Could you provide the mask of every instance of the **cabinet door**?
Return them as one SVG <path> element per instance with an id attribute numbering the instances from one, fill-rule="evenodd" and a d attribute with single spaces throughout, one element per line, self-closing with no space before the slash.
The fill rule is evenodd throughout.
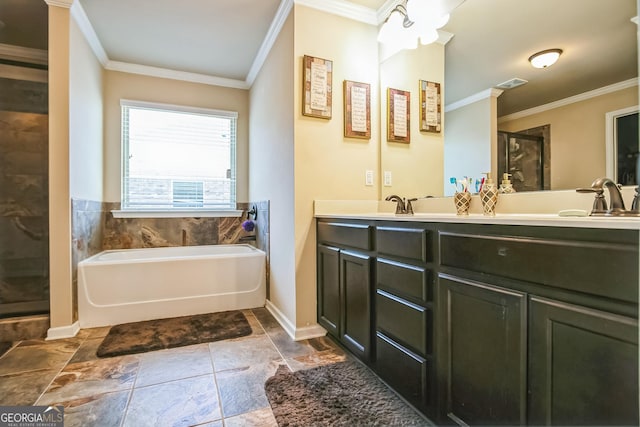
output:
<path id="1" fill-rule="evenodd" d="M 333 247 L 322 245 L 318 245 L 317 252 L 317 258 L 318 262 L 317 269 L 317 279 L 318 323 L 326 329 L 329 333 L 338 339 L 340 336 L 340 320 L 341 316 L 340 303 L 340 298 L 339 249 Z"/>
<path id="2" fill-rule="evenodd" d="M 371 311 L 371 274 L 372 264 L 370 256 L 341 250 L 340 257 L 340 277 L 342 296 L 343 315 L 342 320 L 341 341 L 355 354 L 364 360 L 368 360 L 370 355 L 370 347 L 372 330 Z"/>
<path id="3" fill-rule="evenodd" d="M 529 360 L 530 384 L 529 423 L 537 425 L 638 425 L 638 337 L 637 320 L 604 312 L 536 297 L 530 297 L 530 337 Z"/>
<path id="4" fill-rule="evenodd" d="M 445 381 L 440 382 L 441 416 L 459 424 L 476 425 L 525 425 L 526 418 L 526 297 L 523 293 L 476 282 L 472 282 L 441 274 L 439 278 L 438 298 L 439 302 L 439 377 Z"/>

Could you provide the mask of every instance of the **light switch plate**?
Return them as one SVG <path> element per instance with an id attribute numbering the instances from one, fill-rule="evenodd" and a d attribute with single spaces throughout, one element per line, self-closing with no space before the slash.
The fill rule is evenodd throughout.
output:
<path id="1" fill-rule="evenodd" d="M 384 181 L 383 185 L 387 187 L 393 186 L 392 185 L 392 172 L 390 171 L 384 171 Z"/>
<path id="2" fill-rule="evenodd" d="M 373 170 L 366 170 L 365 175 L 365 185 L 368 186 L 373 186 L 374 184 L 374 174 Z"/>

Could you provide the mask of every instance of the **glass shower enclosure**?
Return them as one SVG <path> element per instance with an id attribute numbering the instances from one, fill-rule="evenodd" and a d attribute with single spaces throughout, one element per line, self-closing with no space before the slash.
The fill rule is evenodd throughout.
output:
<path id="1" fill-rule="evenodd" d="M 15 317 L 49 312 L 48 163 L 48 86 L 46 82 L 0 77 L 0 310 L 0 318 Z"/>
<path id="2" fill-rule="evenodd" d="M 498 133 L 498 180 L 501 180 L 504 173 L 511 173 L 511 180 L 514 188 L 517 192 L 528 191 L 536 191 L 545 189 L 545 176 L 544 172 L 545 146 L 543 137 L 519 133 L 500 131 Z"/>

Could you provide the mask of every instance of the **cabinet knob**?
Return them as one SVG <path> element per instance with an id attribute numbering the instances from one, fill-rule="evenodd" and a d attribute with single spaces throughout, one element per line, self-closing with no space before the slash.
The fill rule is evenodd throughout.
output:
<path id="1" fill-rule="evenodd" d="M 498 255 L 502 257 L 504 257 L 508 255 L 508 248 L 504 247 L 500 247 L 499 249 L 498 247 Z"/>

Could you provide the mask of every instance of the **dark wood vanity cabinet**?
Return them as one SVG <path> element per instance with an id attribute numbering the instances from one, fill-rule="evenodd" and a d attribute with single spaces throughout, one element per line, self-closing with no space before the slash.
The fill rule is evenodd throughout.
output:
<path id="1" fill-rule="evenodd" d="M 438 364 L 441 375 L 439 394 L 442 404 L 442 414 L 455 423 L 471 425 L 526 425 L 527 339 L 527 301 L 524 293 L 494 286 L 484 283 L 465 280 L 442 274 L 439 279 L 439 329 L 441 338 Z"/>
<path id="2" fill-rule="evenodd" d="M 636 319 L 543 298 L 530 296 L 529 347 L 529 423 L 535 425 L 638 425 L 638 331 Z"/>
<path id="3" fill-rule="evenodd" d="M 370 359 L 371 353 L 372 320 L 371 297 L 372 256 L 368 252 L 371 246 L 370 226 L 345 223 L 324 223 L 318 225 L 318 241 L 324 242 L 317 246 L 317 298 L 318 322 L 322 326 L 354 354 L 367 363 Z"/>
<path id="4" fill-rule="evenodd" d="M 435 412 L 435 370 L 433 352 L 434 325 L 433 320 L 433 259 L 434 253 L 433 240 L 434 230 L 425 224 L 415 223 L 388 224 L 382 223 L 375 226 L 376 257 L 375 294 L 375 314 L 373 327 L 375 331 L 375 356 L 373 366 L 377 374 L 411 403 L 430 417 Z"/>
<path id="5" fill-rule="evenodd" d="M 318 323 L 325 328 L 330 335 L 339 339 L 343 315 L 341 307 L 340 264 L 340 249 L 335 247 L 328 246 L 321 244 L 317 246 L 317 299 Z"/>
<path id="6" fill-rule="evenodd" d="M 318 321 L 410 403 L 437 424 L 486 425 L 638 425 L 638 230 L 545 227 L 391 221 L 370 221 L 318 219 Z"/>
<path id="7" fill-rule="evenodd" d="M 439 229 L 437 360 L 440 404 L 438 422 L 479 425 L 638 425 L 638 231 L 515 226 L 442 225 Z"/>
<path id="8" fill-rule="evenodd" d="M 346 347 L 370 365 L 377 374 L 407 400 L 427 415 L 435 415 L 435 369 L 433 353 L 434 326 L 433 321 L 434 288 L 433 261 L 433 230 L 424 224 L 405 224 L 328 220 L 318 220 L 317 236 L 318 323 Z"/>

